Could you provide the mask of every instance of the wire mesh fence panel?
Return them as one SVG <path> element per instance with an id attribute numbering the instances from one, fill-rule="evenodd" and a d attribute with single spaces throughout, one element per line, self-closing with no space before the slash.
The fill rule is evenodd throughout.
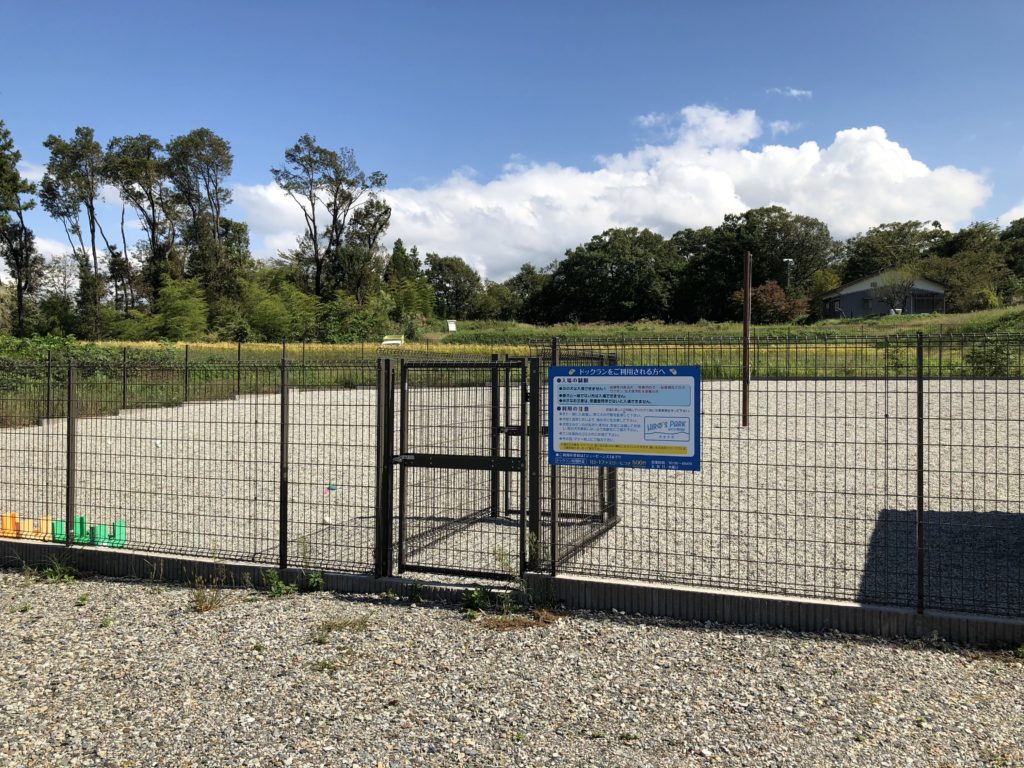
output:
<path id="1" fill-rule="evenodd" d="M 1018 337 L 987 336 L 983 337 L 929 339 L 925 418 L 925 490 L 924 541 L 925 605 L 930 608 L 1024 617 L 1024 508 L 1021 490 L 1022 447 L 1024 443 L 1024 423 L 1022 413 L 1022 339 Z"/>
<path id="2" fill-rule="evenodd" d="M 67 366 L 0 361 L 0 513 L 0 537 L 52 540 L 54 520 L 62 525 L 65 518 L 65 500 L 67 447 Z"/>
<path id="3" fill-rule="evenodd" d="M 84 370 L 76 384 L 76 399 L 81 413 L 118 411 L 124 403 L 128 407 L 115 415 L 77 419 L 76 472 L 76 514 L 85 528 L 104 526 L 92 543 L 158 552 L 272 563 L 277 559 L 280 399 L 278 394 L 248 395 L 226 400 L 221 376 L 197 377 L 188 382 L 188 401 L 182 401 L 186 388 L 184 366 L 139 366 L 121 370 L 116 368 Z M 277 392 L 280 376 L 279 367 L 247 365 L 243 375 L 258 391 Z M 211 362 L 209 373 L 219 372 Z"/>
<path id="4" fill-rule="evenodd" d="M 288 541 L 289 563 L 304 568 L 314 567 L 357 572 L 370 572 L 374 565 L 374 552 L 377 428 L 377 368 L 373 362 L 291 364 L 288 369 L 289 404 L 288 435 Z"/>
<path id="5" fill-rule="evenodd" d="M 702 342 L 690 339 L 676 343 L 664 339 L 650 344 L 574 343 L 564 345 L 563 355 L 601 352 L 634 365 L 700 365 L 704 374 L 702 397 L 702 469 L 697 473 L 616 469 L 615 493 L 617 521 L 558 566 L 565 572 L 835 599 L 853 599 L 897 605 L 913 605 L 916 593 L 914 407 L 913 346 L 908 342 L 855 341 L 843 344 L 793 345 L 754 343 L 749 427 L 742 427 L 742 358 L 736 340 Z M 560 509 L 583 505 L 602 485 L 566 483 L 568 467 L 560 468 Z M 909 372 L 904 376 L 886 372 L 886 362 Z"/>

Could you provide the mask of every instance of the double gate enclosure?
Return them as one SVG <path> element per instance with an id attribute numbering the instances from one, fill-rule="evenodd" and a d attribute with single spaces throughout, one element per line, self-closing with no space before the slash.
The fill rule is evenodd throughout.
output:
<path id="1" fill-rule="evenodd" d="M 566 603 L 813 628 L 837 624 L 885 634 L 917 632 L 909 617 L 931 617 L 952 635 L 970 634 L 956 626 L 998 626 L 985 635 L 1020 637 L 1024 616 L 1024 513 L 1021 489 L 1023 336 L 918 335 L 874 338 L 754 338 L 745 357 L 740 339 L 562 340 L 471 360 L 397 354 L 372 360 L 173 363 L 0 360 L 0 557 L 53 552 L 55 547 L 109 553 L 144 553 L 359 575 L 373 584 L 391 576 L 467 583 L 482 580 L 543 580 Z M 555 365 L 698 365 L 702 371 L 702 466 L 699 472 L 555 466 L 547 462 L 547 372 Z M 836 607 L 883 619 L 838 622 Z"/>

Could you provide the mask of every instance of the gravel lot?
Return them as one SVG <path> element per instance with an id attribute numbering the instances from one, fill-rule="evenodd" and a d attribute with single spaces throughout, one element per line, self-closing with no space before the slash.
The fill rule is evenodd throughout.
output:
<path id="1" fill-rule="evenodd" d="M 904 765 L 1024 765 L 1024 663 L 1009 652 L 987 653 L 853 638 L 674 624 L 607 614 L 571 614 L 542 627 L 497 631 L 450 608 L 326 594 L 269 597 L 246 589 L 225 591 L 223 605 L 203 614 L 191 609 L 188 588 L 111 581 L 41 582 L 9 571 L 0 574 L 0 764 L 14 768 L 33 766 L 459 766 Z M 320 639 L 313 639 L 323 621 L 353 619 Z"/>
<path id="2" fill-rule="evenodd" d="M 737 382 L 705 382 L 703 389 L 703 470 L 697 474 L 619 470 L 619 524 L 564 566 L 578 573 L 910 606 L 916 600 L 916 397 L 912 380 L 755 381 L 750 428 L 739 427 L 740 396 Z M 234 401 L 192 402 L 183 407 L 128 410 L 115 417 L 79 420 L 77 508 L 94 524 L 127 518 L 129 548 L 274 563 L 277 559 L 279 402 L 275 396 L 246 396 Z M 1024 616 L 1024 509 L 1020 470 L 1024 440 L 1021 381 L 948 380 L 928 383 L 926 391 L 926 586 L 928 607 Z M 294 391 L 290 413 L 290 550 L 293 563 L 364 573 L 372 567 L 374 520 L 375 392 L 366 388 Z M 518 532 L 508 519 L 471 521 L 438 538 L 436 528 L 487 508 L 489 501 L 486 472 L 408 469 L 411 560 L 421 565 L 503 570 L 496 553 L 517 551 Z M 62 514 L 64 477 L 63 422 L 52 421 L 35 428 L 0 431 L 0 510 L 29 515 Z M 478 453 L 489 448 L 487 389 L 451 388 L 414 391 L 410 451 Z M 563 482 L 563 510 L 596 508 L 595 470 L 586 484 Z"/>

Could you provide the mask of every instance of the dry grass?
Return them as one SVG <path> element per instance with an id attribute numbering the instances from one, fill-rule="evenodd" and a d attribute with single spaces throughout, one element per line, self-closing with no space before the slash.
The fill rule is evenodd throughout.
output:
<path id="1" fill-rule="evenodd" d="M 214 584 L 206 584 L 201 577 L 196 579 L 195 583 L 190 591 L 189 602 L 190 606 L 195 612 L 204 613 L 219 608 L 224 604 L 225 598 L 222 589 L 218 586 Z"/>
<path id="2" fill-rule="evenodd" d="M 331 634 L 335 632 L 361 632 L 367 629 L 369 623 L 368 616 L 337 617 L 321 622 L 314 632 L 312 639 L 314 644 L 323 645 L 327 643 Z"/>

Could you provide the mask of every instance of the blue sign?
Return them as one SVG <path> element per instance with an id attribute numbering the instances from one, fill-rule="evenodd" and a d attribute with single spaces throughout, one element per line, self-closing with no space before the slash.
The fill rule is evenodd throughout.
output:
<path id="1" fill-rule="evenodd" d="M 553 465 L 612 467 L 700 471 L 700 368 L 696 366 L 554 366 L 549 369 L 549 420 L 548 460 Z"/>

